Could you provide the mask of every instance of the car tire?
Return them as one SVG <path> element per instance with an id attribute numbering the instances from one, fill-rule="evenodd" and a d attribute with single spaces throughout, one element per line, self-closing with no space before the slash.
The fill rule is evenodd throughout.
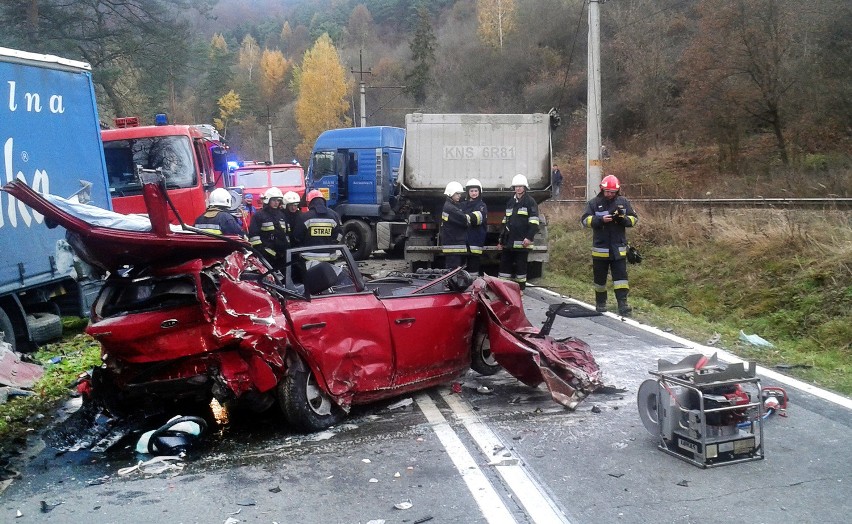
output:
<path id="1" fill-rule="evenodd" d="M 490 343 L 488 338 L 483 330 L 476 330 L 474 337 L 474 343 L 471 352 L 471 369 L 484 376 L 490 376 L 499 372 L 502 368 L 495 358 L 490 350 Z"/>
<path id="2" fill-rule="evenodd" d="M 12 351 L 16 351 L 17 346 L 12 323 L 9 317 L 4 310 L 0 307 L 0 329 L 3 333 L 0 337 L 0 341 L 4 341 L 11 346 Z"/>
<path id="3" fill-rule="evenodd" d="M 329 397 L 319 386 L 312 372 L 308 370 L 295 369 L 302 366 L 292 366 L 287 375 L 278 385 L 278 394 L 280 406 L 289 425 L 298 431 L 311 432 L 325 429 L 341 421 L 345 415 L 344 411 L 332 401 Z"/>
<path id="4" fill-rule="evenodd" d="M 63 326 L 60 316 L 53 313 L 38 312 L 27 315 L 26 320 L 30 333 L 31 340 L 35 343 L 39 344 L 62 337 Z"/>
<path id="5" fill-rule="evenodd" d="M 372 249 L 372 233 L 369 225 L 361 220 L 350 220 L 343 224 L 343 242 L 349 249 L 355 260 L 365 260 L 370 256 Z"/>

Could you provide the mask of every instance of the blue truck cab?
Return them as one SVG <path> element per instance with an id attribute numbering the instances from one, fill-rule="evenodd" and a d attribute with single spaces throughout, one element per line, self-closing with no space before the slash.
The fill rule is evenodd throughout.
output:
<path id="1" fill-rule="evenodd" d="M 307 181 L 308 189 L 316 189 L 322 192 L 330 206 L 342 217 L 344 233 L 344 240 L 358 261 L 367 258 L 374 249 L 397 250 L 405 234 L 406 222 L 397 216 L 397 181 L 405 136 L 405 129 L 385 126 L 367 127 L 334 129 L 323 132 L 317 139 L 312 151 L 308 169 Z"/>
<path id="2" fill-rule="evenodd" d="M 0 125 L 1 185 L 16 179 L 22 180 L 41 193 L 54 195 L 111 210 L 110 196 L 91 70 L 87 63 L 0 47 Z M 65 230 L 46 223 L 42 216 L 4 192 L 0 192 L 0 245 L 3 249 L 0 267 L 0 338 L 19 351 L 61 335 L 62 327 L 60 315 L 86 316 L 90 305 L 100 287 L 100 277 L 74 255 L 65 239 Z"/>

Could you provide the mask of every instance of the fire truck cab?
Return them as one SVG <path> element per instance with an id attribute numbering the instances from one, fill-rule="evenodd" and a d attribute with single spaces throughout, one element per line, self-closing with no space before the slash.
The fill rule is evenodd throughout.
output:
<path id="1" fill-rule="evenodd" d="M 125 117 L 115 119 L 116 128 L 101 131 L 113 209 L 120 213 L 147 213 L 142 194 L 142 186 L 137 173 L 137 168 L 150 169 L 162 169 L 169 195 L 183 221 L 190 223 L 205 210 L 207 194 L 216 187 L 228 187 L 227 149 L 221 141 L 218 132 L 210 125 L 169 125 L 165 115 L 157 115 L 157 125 L 140 127 L 138 117 Z M 175 224 L 180 223 L 170 210 L 170 220 Z"/>

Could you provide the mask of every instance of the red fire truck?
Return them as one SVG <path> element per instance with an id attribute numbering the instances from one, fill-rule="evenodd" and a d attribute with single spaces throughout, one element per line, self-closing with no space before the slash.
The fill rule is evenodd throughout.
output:
<path id="1" fill-rule="evenodd" d="M 141 184 L 137 172 L 138 167 L 146 169 L 162 169 L 169 195 L 184 222 L 190 223 L 206 209 L 206 195 L 215 187 L 228 187 L 227 150 L 220 139 L 218 132 L 210 125 L 169 125 L 165 115 L 157 115 L 154 126 L 140 126 L 138 117 L 115 118 L 115 128 L 101 131 L 113 209 L 121 214 L 146 213 Z M 177 225 L 177 219 L 170 211 L 170 220 Z"/>

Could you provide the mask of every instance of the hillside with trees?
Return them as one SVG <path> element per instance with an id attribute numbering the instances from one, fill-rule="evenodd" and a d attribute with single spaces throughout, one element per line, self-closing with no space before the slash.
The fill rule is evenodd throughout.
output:
<path id="1" fill-rule="evenodd" d="M 235 152 L 245 159 L 267 158 L 267 127 L 271 124 L 276 160 L 297 157 L 304 162 L 314 138 L 324 129 L 359 123 L 358 82 L 364 78 L 368 124 L 401 126 L 407 112 L 487 113 L 562 112 L 564 125 L 554 135 L 554 154 L 573 176 L 582 176 L 585 143 L 587 4 L 585 0 L 144 0 L 113 1 L 7 0 L 0 8 L 0 45 L 83 60 L 92 64 L 102 120 L 110 123 L 115 116 L 137 115 L 150 124 L 156 112 L 165 112 L 177 123 L 215 122 Z M 603 141 L 626 168 L 620 175 L 650 192 L 692 196 L 709 191 L 721 196 L 819 196 L 827 194 L 849 196 L 852 113 L 852 4 L 843 0 L 794 1 L 790 0 L 611 0 L 601 4 Z"/>

